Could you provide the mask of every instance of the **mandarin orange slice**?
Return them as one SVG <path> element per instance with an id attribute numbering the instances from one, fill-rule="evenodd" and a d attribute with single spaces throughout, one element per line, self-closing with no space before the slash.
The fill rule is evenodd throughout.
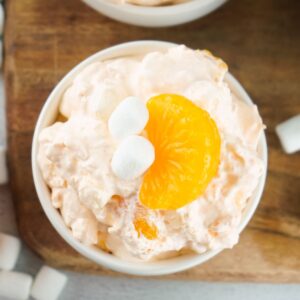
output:
<path id="1" fill-rule="evenodd" d="M 102 232 L 98 232 L 98 241 L 97 246 L 102 250 L 106 252 L 110 252 L 110 250 L 107 246 L 106 241 L 106 234 L 105 234 Z"/>
<path id="2" fill-rule="evenodd" d="M 144 206 L 138 204 L 136 208 L 134 221 L 133 222 L 134 227 L 137 232 L 139 237 L 142 235 L 146 238 L 150 240 L 155 240 L 158 236 L 158 230 L 156 226 L 151 222 L 148 220 L 149 218 L 147 210 Z"/>
<path id="3" fill-rule="evenodd" d="M 136 218 L 134 221 L 134 225 L 135 229 L 138 233 L 139 238 L 141 234 L 145 236 L 147 239 L 152 240 L 156 239 L 158 235 L 156 226 L 152 224 L 149 224 L 146 219 L 142 218 Z"/>
<path id="4" fill-rule="evenodd" d="M 147 105 L 149 112 L 149 120 L 145 129 L 149 139 L 155 147 L 155 160 L 153 164 L 145 174 L 143 180 L 139 196 L 141 203 L 145 206 L 151 209 L 155 209 L 174 210 L 182 207 L 193 201 L 203 193 L 209 183 L 216 174 L 220 159 L 220 138 L 217 126 L 214 121 L 206 111 L 197 106 L 191 101 L 183 96 L 171 94 L 162 94 L 149 99 Z"/>

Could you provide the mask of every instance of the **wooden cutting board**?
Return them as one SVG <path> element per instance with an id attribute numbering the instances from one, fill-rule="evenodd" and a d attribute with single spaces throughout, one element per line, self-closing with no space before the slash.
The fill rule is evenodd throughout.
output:
<path id="1" fill-rule="evenodd" d="M 274 131 L 275 125 L 300 112 L 300 1 L 273 0 L 231 0 L 219 10 L 202 19 L 186 25 L 165 29 L 147 29 L 130 26 L 115 22 L 95 12 L 78 0 L 51 0 L 47 1 L 33 0 L 6 0 L 7 19 L 5 33 L 5 78 L 6 82 L 9 147 L 9 163 L 12 189 L 16 206 L 19 230 L 25 242 L 48 263 L 53 266 L 82 271 L 96 272 L 100 274 L 118 274 L 102 268 L 86 260 L 69 247 L 56 233 L 43 213 L 35 192 L 32 179 L 30 163 L 31 140 L 34 126 L 41 108 L 50 91 L 65 73 L 86 57 L 106 47 L 123 42 L 142 39 L 156 39 L 182 43 L 194 48 L 207 48 L 227 62 L 231 71 L 241 82 L 257 104 L 267 127 L 267 135 L 269 147 L 269 173 L 263 198 L 255 215 L 247 229 L 241 234 L 240 243 L 231 250 L 226 250 L 210 261 L 191 270 L 163 278 L 180 278 L 200 280 L 289 282 L 300 282 L 300 153 L 292 155 L 284 155 Z"/>

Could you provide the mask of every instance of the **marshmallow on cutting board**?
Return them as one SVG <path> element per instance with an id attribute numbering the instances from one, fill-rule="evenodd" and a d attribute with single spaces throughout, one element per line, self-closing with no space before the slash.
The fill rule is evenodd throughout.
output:
<path id="1" fill-rule="evenodd" d="M 1 233 L 0 234 L 0 269 L 5 270 L 12 270 L 15 266 L 16 263 L 19 256 L 20 251 L 21 247 L 21 243 L 19 239 L 13 236 L 7 234 Z"/>
<path id="2" fill-rule="evenodd" d="M 111 166 L 114 174 L 121 179 L 126 180 L 133 180 L 141 175 L 151 166 L 154 161 L 155 157 L 155 151 L 153 146 L 150 141 L 141 136 L 133 135 L 124 139 L 118 146 L 114 154 L 111 162 Z"/>
<path id="3" fill-rule="evenodd" d="M 32 278 L 30 275 L 22 273 L 17 272 L 5 271 L 1 271 L 0 274 L 0 296 L 4 297 L 11 299 L 20 300 L 25 300 L 29 298 L 29 295 L 32 283 Z"/>
<path id="4" fill-rule="evenodd" d="M 276 126 L 276 132 L 280 140 L 282 146 L 285 152 L 290 154 L 300 150 L 300 115 L 298 115 Z"/>
<path id="5" fill-rule="evenodd" d="M 59 296 L 64 288 L 67 281 L 67 277 L 60 272 L 54 269 L 47 266 L 43 266 L 40 270 L 35 279 L 31 291 L 31 295 L 34 299 L 39 300 L 56 300 Z"/>
<path id="6" fill-rule="evenodd" d="M 115 109 L 112 113 L 109 119 L 108 124 L 109 131 L 112 136 L 116 139 L 121 139 L 126 137 L 130 135 L 139 134 L 143 130 L 147 123 L 149 118 L 149 113 L 147 108 L 145 104 L 139 99 L 136 97 L 132 96 L 124 99 Z"/>

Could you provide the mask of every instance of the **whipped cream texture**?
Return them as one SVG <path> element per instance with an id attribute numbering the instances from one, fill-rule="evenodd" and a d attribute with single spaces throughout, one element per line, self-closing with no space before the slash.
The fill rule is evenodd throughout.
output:
<path id="1" fill-rule="evenodd" d="M 148 53 L 141 57 L 127 57 L 93 63 L 80 72 L 63 95 L 59 111 L 67 120 L 63 122 L 58 121 L 43 130 L 39 137 L 39 145 L 38 160 L 44 179 L 51 190 L 51 199 L 53 206 L 59 210 L 65 223 L 70 229 L 74 237 L 86 245 L 98 245 L 105 242 L 105 247 L 115 255 L 127 260 L 154 260 L 177 255 L 182 251 L 191 251 L 202 253 L 212 249 L 230 248 L 237 243 L 239 235 L 238 229 L 245 206 L 256 187 L 264 169 L 263 163 L 257 152 L 257 146 L 264 127 L 256 106 L 244 103 L 233 94 L 224 79 L 228 68 L 222 60 L 214 58 L 208 51 L 195 51 L 182 46 L 176 46 L 165 52 L 156 52 Z M 203 194 L 193 202 L 177 210 L 168 211 L 147 209 L 140 204 L 138 196 L 143 176 L 130 180 L 123 180 L 115 176 L 111 168 L 111 160 L 120 142 L 111 136 L 108 129 L 108 121 L 111 114 L 120 102 L 127 97 L 135 96 L 145 102 L 152 96 L 165 93 L 183 95 L 208 112 L 217 124 L 221 138 L 221 157 L 218 172 Z M 138 233 L 134 225 L 135 215 L 142 210 L 148 222 L 156 225 L 158 236 L 154 239 L 149 239 Z"/>

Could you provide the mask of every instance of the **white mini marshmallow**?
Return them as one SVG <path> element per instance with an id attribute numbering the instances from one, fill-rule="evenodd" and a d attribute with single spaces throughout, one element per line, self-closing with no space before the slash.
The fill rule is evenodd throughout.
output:
<path id="1" fill-rule="evenodd" d="M 0 294 L 0 298 L 5 297 L 10 299 L 21 300 L 25 300 L 29 298 L 29 295 L 32 283 L 32 278 L 30 275 L 22 273 L 17 272 L 5 271 L 1 271 L 0 274 Z"/>
<path id="2" fill-rule="evenodd" d="M 280 140 L 282 146 L 285 152 L 290 154 L 300 150 L 300 115 L 298 115 L 276 126 L 276 132 Z"/>
<path id="3" fill-rule="evenodd" d="M 7 183 L 8 179 L 7 165 L 6 162 L 6 150 L 4 146 L 2 145 L 0 145 L 0 184 L 4 184 Z"/>
<path id="4" fill-rule="evenodd" d="M 96 116 L 103 118 L 107 120 L 120 101 L 124 96 L 122 89 L 110 84 L 106 82 L 105 84 L 99 84 L 96 86 L 91 94 L 88 98 L 87 107 L 88 112 L 92 114 L 96 114 Z"/>
<path id="5" fill-rule="evenodd" d="M 19 239 L 13 236 L 7 234 L 1 233 L 0 234 L 0 269 L 5 270 L 12 270 L 15 266 L 16 263 L 19 256 L 20 251 L 21 247 L 21 243 Z"/>
<path id="6" fill-rule="evenodd" d="M 130 135 L 139 134 L 145 127 L 148 121 L 149 117 L 149 113 L 147 108 L 145 104 L 139 98 L 132 96 L 124 99 L 115 109 L 112 113 L 109 119 L 108 124 L 109 130 L 111 135 L 116 139 L 121 139 L 126 137 Z"/>
<path id="7" fill-rule="evenodd" d="M 120 144 L 116 150 L 114 154 L 111 162 L 111 166 L 113 171 L 116 176 L 124 180 L 131 180 L 136 178 L 143 174 L 152 164 L 155 158 L 155 151 L 153 146 L 150 141 L 145 138 L 141 136 L 132 135 L 124 139 Z"/>
<path id="8" fill-rule="evenodd" d="M 58 298 L 66 284 L 67 280 L 66 276 L 60 272 L 54 269 L 47 266 L 43 266 L 40 270 L 35 279 L 31 291 L 31 295 L 34 299 L 41 300 L 55 300 Z"/>

